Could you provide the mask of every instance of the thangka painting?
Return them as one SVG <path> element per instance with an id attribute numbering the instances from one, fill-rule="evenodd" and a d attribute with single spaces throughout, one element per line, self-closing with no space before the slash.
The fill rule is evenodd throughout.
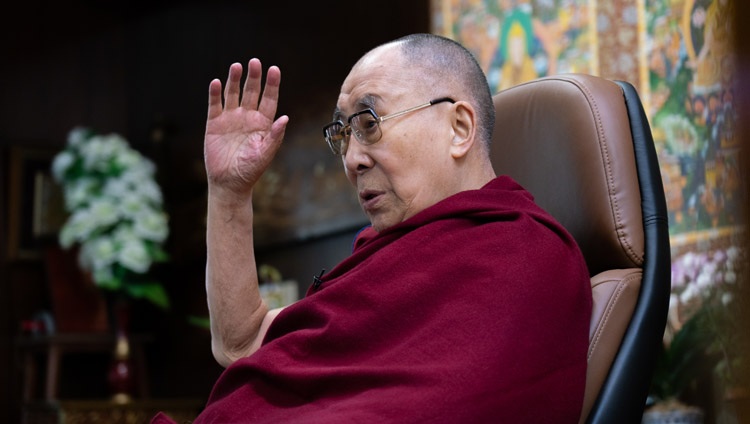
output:
<path id="1" fill-rule="evenodd" d="M 432 31 L 458 40 L 473 52 L 488 77 L 488 81 L 493 92 L 539 77 L 566 72 L 596 73 L 594 45 L 592 39 L 589 0 L 518 1 L 508 0 L 437 0 L 432 3 Z"/>
<path id="2" fill-rule="evenodd" d="M 669 214 L 672 251 L 672 283 L 674 299 L 669 328 L 676 328 L 703 299 L 717 292 L 723 299 L 731 299 L 738 273 L 746 262 L 746 253 L 741 251 L 741 232 L 747 223 L 741 222 L 740 203 L 747 179 L 741 175 L 739 163 L 739 138 L 735 132 L 738 116 L 734 101 L 735 67 L 733 51 L 731 22 L 734 14 L 732 0 L 647 0 L 645 4 L 647 29 L 648 67 L 652 130 L 657 147 Z"/>
<path id="3" fill-rule="evenodd" d="M 651 0 L 646 2 L 649 53 L 648 60 L 652 131 L 658 147 L 670 215 L 670 228 L 673 235 L 700 231 L 715 230 L 738 225 L 738 204 L 742 182 L 738 165 L 738 140 L 735 136 L 736 111 L 733 101 L 734 67 L 731 40 L 730 18 L 732 13 L 730 0 L 703 0 L 661 1 Z"/>

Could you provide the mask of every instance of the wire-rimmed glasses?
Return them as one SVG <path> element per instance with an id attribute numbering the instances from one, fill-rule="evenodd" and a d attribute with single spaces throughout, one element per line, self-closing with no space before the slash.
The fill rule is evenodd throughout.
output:
<path id="1" fill-rule="evenodd" d="M 330 148 L 335 155 L 345 155 L 350 137 L 352 133 L 359 142 L 364 145 L 370 145 L 379 141 L 382 136 L 380 125 L 384 121 L 443 102 L 455 103 L 454 100 L 448 97 L 442 97 L 410 108 L 402 111 L 380 117 L 373 109 L 369 108 L 355 113 L 348 117 L 346 126 L 341 120 L 332 122 L 323 127 L 323 131 L 325 139 Z"/>

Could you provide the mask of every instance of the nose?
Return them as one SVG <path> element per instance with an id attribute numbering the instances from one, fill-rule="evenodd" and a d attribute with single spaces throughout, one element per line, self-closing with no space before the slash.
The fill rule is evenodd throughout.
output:
<path id="1" fill-rule="evenodd" d="M 351 176 L 361 174 L 369 169 L 374 165 L 374 161 L 368 151 L 368 146 L 364 146 L 356 140 L 354 135 L 352 134 L 345 153 L 342 158 L 347 174 Z"/>

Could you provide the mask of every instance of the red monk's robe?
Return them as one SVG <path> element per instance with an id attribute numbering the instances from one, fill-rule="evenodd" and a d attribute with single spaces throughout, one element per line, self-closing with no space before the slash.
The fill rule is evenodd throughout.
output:
<path id="1" fill-rule="evenodd" d="M 206 406 L 194 423 L 577 423 L 582 405 L 585 379 L 591 299 L 589 277 L 584 260 L 571 235 L 534 203 L 531 195 L 509 178 L 501 175 L 481 189 L 462 192 L 444 200 L 405 221 L 379 233 L 368 228 L 358 236 L 352 255 L 324 276 L 321 286 L 311 289 L 305 298 L 285 309 L 271 325 L 260 350 L 228 367 L 216 382 Z M 163 414 L 153 418 L 155 423 L 169 420 Z"/>

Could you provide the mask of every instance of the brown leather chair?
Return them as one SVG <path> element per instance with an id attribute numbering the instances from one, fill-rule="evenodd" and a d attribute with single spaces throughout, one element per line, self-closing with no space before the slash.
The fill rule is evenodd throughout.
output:
<path id="1" fill-rule="evenodd" d="M 591 278 L 594 302 L 590 333 L 589 362 L 581 423 L 641 423 L 657 354 L 665 328 L 670 292 L 670 252 L 666 204 L 661 177 L 649 124 L 636 91 L 631 84 L 583 74 L 565 74 L 542 78 L 507 89 L 493 96 L 497 114 L 492 150 L 493 163 L 498 174 L 510 175 L 534 195 L 537 202 L 554 216 L 573 234 L 585 256 Z"/>

